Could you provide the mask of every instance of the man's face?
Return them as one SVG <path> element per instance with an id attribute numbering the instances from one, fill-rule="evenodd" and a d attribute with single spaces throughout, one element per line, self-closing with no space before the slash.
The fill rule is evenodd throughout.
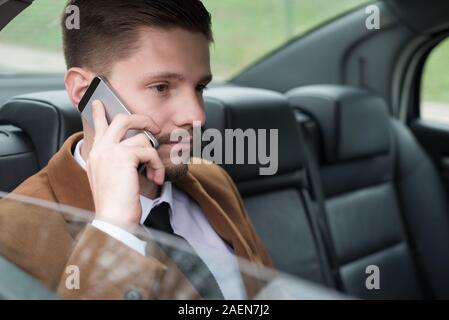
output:
<path id="1" fill-rule="evenodd" d="M 204 124 L 205 118 L 202 93 L 204 88 L 211 80 L 211 74 L 209 50 L 209 41 L 204 35 L 175 28 L 170 30 L 145 28 L 140 31 L 140 48 L 127 58 L 114 64 L 108 78 L 109 82 L 132 113 L 150 116 L 161 128 L 161 133 L 158 137 L 161 143 L 158 153 L 166 168 L 167 180 L 174 180 L 186 172 L 186 165 L 174 165 L 170 159 L 171 150 L 177 142 L 170 143 L 169 138 L 172 131 L 182 129 L 192 132 L 193 122 L 198 121 Z M 191 148 L 191 143 L 187 142 L 177 145 L 187 149 Z"/>

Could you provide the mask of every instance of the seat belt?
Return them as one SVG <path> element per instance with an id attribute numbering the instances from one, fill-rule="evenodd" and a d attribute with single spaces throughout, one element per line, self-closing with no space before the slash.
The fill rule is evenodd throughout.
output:
<path id="1" fill-rule="evenodd" d="M 324 193 L 322 187 L 321 175 L 319 169 L 317 157 L 317 152 L 313 142 L 311 132 L 312 128 L 306 126 L 313 124 L 307 121 L 302 122 L 304 123 L 300 123 L 300 132 L 305 148 L 304 156 L 311 189 L 311 196 L 313 199 L 312 206 L 316 210 L 310 210 L 311 212 L 310 216 L 313 227 L 318 235 L 317 240 L 319 244 L 326 252 L 327 261 L 325 263 L 330 271 L 331 273 L 331 279 L 327 279 L 332 286 L 340 290 L 344 290 L 339 271 L 339 265 L 326 213 Z"/>

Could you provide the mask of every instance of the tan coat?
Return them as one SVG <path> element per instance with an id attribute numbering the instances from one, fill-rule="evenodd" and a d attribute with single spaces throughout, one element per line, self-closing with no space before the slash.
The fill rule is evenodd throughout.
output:
<path id="1" fill-rule="evenodd" d="M 67 215 L 21 204 L 15 201 L 3 200 L 0 203 L 0 254 L 40 280 L 48 287 L 67 298 L 123 299 L 129 290 L 138 291 L 142 298 L 198 298 L 197 293 L 173 263 L 155 245 L 148 256 L 142 256 L 122 243 L 88 224 L 80 224 Z M 174 184 L 186 193 L 199 204 L 213 228 L 221 238 L 233 247 L 237 256 L 248 260 L 258 265 L 271 266 L 271 260 L 256 233 L 243 205 L 237 189 L 230 178 L 223 169 L 216 165 L 189 165 L 188 175 Z M 23 183 L 12 193 L 16 195 L 23 195 L 94 212 L 95 208 L 86 172 L 78 165 L 72 154 L 75 145 L 83 137 L 80 132 L 69 138 L 58 153 L 51 159 L 46 167 Z M 70 274 L 66 266 L 76 265 L 80 271 L 80 289 L 67 289 L 66 282 Z M 253 294 L 258 290 L 259 284 L 244 276 L 244 282 L 249 294 Z M 93 219 L 93 214 L 88 218 Z"/>

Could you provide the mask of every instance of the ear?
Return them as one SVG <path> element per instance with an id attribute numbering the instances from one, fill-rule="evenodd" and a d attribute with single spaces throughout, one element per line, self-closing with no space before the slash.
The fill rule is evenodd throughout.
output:
<path id="1" fill-rule="evenodd" d="M 82 97 L 86 91 L 90 83 L 95 76 L 92 72 L 82 68 L 75 67 L 69 69 L 65 75 L 64 80 L 65 85 L 70 101 L 71 99 L 72 105 L 76 108 L 78 108 L 78 105 Z"/>

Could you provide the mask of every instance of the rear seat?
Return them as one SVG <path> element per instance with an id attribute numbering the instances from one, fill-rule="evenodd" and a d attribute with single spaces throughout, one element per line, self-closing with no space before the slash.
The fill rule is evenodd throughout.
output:
<path id="1" fill-rule="evenodd" d="M 10 100 L 0 108 L 0 191 L 10 192 L 24 180 L 45 166 L 49 160 L 71 134 L 82 129 L 78 112 L 71 105 L 65 91 L 51 91 L 18 96 Z"/>
<path id="2" fill-rule="evenodd" d="M 32 143 L 26 134 L 20 128 L 10 125 L 0 125 L 0 191 L 7 192 L 11 191 L 20 183 L 38 171 L 38 167 L 37 160 Z"/>
<path id="3" fill-rule="evenodd" d="M 432 164 L 405 126 L 389 117 L 387 107 L 382 99 L 363 90 L 344 86 L 321 85 L 299 88 L 287 93 L 290 103 L 297 109 L 310 115 L 318 125 L 318 132 L 308 131 L 320 144 L 315 146 L 318 155 L 328 226 L 328 232 L 335 252 L 332 265 L 336 268 L 340 290 L 361 298 L 449 298 L 449 225 L 448 205 L 438 175 Z M 377 265 L 380 272 L 380 290 L 368 290 L 364 283 L 369 274 L 365 272 L 368 265 Z"/>

